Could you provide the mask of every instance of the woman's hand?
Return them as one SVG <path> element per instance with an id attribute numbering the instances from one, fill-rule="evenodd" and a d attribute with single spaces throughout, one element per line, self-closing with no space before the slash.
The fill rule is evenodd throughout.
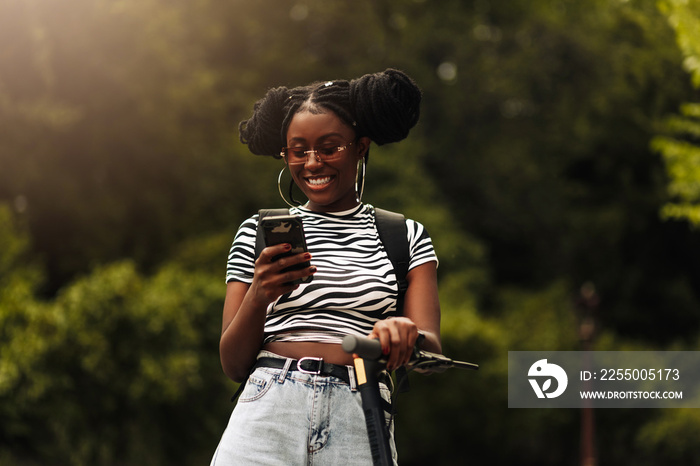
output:
<path id="1" fill-rule="evenodd" d="M 308 252 L 282 257 L 276 260 L 274 258 L 290 251 L 292 245 L 285 243 L 264 248 L 255 263 L 254 277 L 250 289 L 256 301 L 266 306 L 282 295 L 296 289 L 299 285 L 291 282 L 313 275 L 316 271 L 316 267 L 311 266 L 298 270 L 284 270 L 289 267 L 310 261 L 311 256 Z"/>
<path id="2" fill-rule="evenodd" d="M 392 371 L 408 363 L 412 355 L 419 334 L 417 325 L 411 320 L 405 317 L 398 317 L 377 321 L 368 337 L 380 340 L 383 354 L 388 357 L 387 366 L 387 370 Z"/>

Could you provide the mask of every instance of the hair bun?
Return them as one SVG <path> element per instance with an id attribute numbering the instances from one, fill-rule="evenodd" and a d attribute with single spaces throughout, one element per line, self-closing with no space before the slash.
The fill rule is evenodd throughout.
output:
<path id="1" fill-rule="evenodd" d="M 268 91 L 264 98 L 255 103 L 253 115 L 250 119 L 242 121 L 239 125 L 240 142 L 248 145 L 251 152 L 257 155 L 265 155 L 279 157 L 280 150 L 284 145 L 284 140 L 280 131 L 286 116 L 286 102 L 291 95 L 289 90 L 285 87 L 278 87 Z"/>
<path id="2" fill-rule="evenodd" d="M 393 69 L 388 69 L 382 72 L 365 75 L 350 82 L 350 98 L 353 112 L 357 119 L 358 134 L 368 136 L 374 142 L 379 145 L 400 141 L 408 136 L 409 132 L 419 120 L 420 113 L 421 91 L 415 82 L 407 75 L 401 71 Z"/>

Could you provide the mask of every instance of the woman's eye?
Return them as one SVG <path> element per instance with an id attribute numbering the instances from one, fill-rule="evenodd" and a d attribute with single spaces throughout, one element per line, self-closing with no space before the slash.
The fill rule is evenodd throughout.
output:
<path id="1" fill-rule="evenodd" d="M 322 155 L 327 156 L 331 156 L 337 151 L 338 147 L 334 145 L 335 146 L 331 146 L 321 147 L 316 150 Z"/>
<path id="2" fill-rule="evenodd" d="M 290 155 L 297 158 L 301 158 L 305 157 L 305 152 L 303 148 L 290 148 L 289 151 L 289 155 Z"/>

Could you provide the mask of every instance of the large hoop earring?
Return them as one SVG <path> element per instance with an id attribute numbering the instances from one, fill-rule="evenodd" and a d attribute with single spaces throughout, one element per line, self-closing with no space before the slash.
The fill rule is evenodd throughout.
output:
<path id="1" fill-rule="evenodd" d="M 366 167 L 365 157 L 362 157 L 359 161 L 355 186 L 357 194 L 358 200 L 361 202 L 364 190 Z"/>
<path id="2" fill-rule="evenodd" d="M 287 167 L 286 163 L 280 172 L 278 176 L 278 191 L 280 195 L 286 204 L 291 207 L 297 207 L 302 205 L 302 203 L 294 199 L 293 195 L 292 190 L 294 183 L 293 178 L 290 182 L 288 192 L 291 202 L 287 200 L 282 190 L 281 183 L 282 185 L 282 176 L 284 172 Z"/>

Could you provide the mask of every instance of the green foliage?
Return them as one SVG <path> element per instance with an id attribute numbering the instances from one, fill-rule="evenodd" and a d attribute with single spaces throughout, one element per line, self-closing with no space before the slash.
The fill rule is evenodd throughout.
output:
<path id="1" fill-rule="evenodd" d="M 36 286 L 36 281 L 40 276 L 36 269 L 26 264 L 29 242 L 27 236 L 16 227 L 13 216 L 7 206 L 0 205 L 0 242 L 3 246 L 0 250 L 0 323 L 0 340 L 3 344 L 0 348 L 0 390 L 4 392 L 8 391 L 20 376 L 20 369 L 18 365 L 9 363 L 13 356 L 13 350 L 4 344 L 13 338 L 31 319 L 30 311 L 35 309 L 34 294 Z M 22 357 L 21 351 L 17 356 Z"/>
<path id="2" fill-rule="evenodd" d="M 439 274 L 441 279 L 460 283 L 462 289 L 461 298 L 472 299 L 485 287 L 488 280 L 485 261 L 485 247 L 477 238 L 460 228 L 461 221 L 449 211 L 440 191 L 434 181 L 425 174 L 421 167 L 425 167 L 428 151 L 420 140 L 416 142 L 403 142 L 387 147 L 373 148 L 367 170 L 367 180 L 363 200 L 378 206 L 404 213 L 408 217 L 420 221 L 428 230 L 440 261 Z"/>
<path id="3" fill-rule="evenodd" d="M 697 438 L 691 434 L 700 427 L 700 416 L 697 409 L 665 410 L 655 422 L 645 425 L 637 434 L 636 442 L 643 454 L 649 457 L 663 458 L 670 464 L 697 464 L 700 460 L 700 451 L 697 446 Z"/>
<path id="4" fill-rule="evenodd" d="M 682 116 L 675 116 L 667 118 L 664 122 L 664 129 L 670 136 L 657 136 L 652 140 L 652 148 L 663 155 L 669 177 L 669 194 L 678 201 L 666 203 L 662 210 L 662 215 L 667 218 L 688 220 L 694 226 L 700 225 L 700 147 L 695 143 L 700 135 L 700 121 L 697 116 L 700 105 L 694 104 L 686 104 L 681 107 Z"/>
<path id="5" fill-rule="evenodd" d="M 3 330 L 0 382 L 0 410 L 3 414 L 1 458 L 41 463 L 81 465 L 110 464 L 195 464 L 204 462 L 215 446 L 222 424 L 201 414 L 210 411 L 225 412 L 227 394 L 232 389 L 224 380 L 218 364 L 219 315 L 223 300 L 221 283 L 207 273 L 196 273 L 173 263 L 164 266 L 151 278 L 138 275 L 132 262 L 122 261 L 96 270 L 65 289 L 50 303 L 41 303 L 28 299 L 23 304 L 21 319 L 4 301 L 0 303 L 0 326 Z"/>
<path id="6" fill-rule="evenodd" d="M 700 104 L 686 103 L 680 107 L 681 114 L 665 118 L 661 125 L 662 134 L 653 139 L 652 148 L 663 155 L 669 179 L 668 190 L 672 200 L 664 205 L 661 213 L 664 218 L 686 220 L 694 227 L 700 226 L 700 147 L 698 143 L 700 136 Z M 675 31 L 678 44 L 684 56 L 683 67 L 690 73 L 692 83 L 696 88 L 700 88 L 700 7 L 692 2 L 673 0 L 659 1 L 659 7 Z"/>
<path id="7" fill-rule="evenodd" d="M 693 84 L 696 88 L 700 88 L 700 6 L 695 2 L 684 0 L 660 0 L 658 3 L 661 11 L 668 17 L 668 21 L 676 32 L 679 47 L 682 52 L 684 57 L 683 66 L 691 75 Z"/>

